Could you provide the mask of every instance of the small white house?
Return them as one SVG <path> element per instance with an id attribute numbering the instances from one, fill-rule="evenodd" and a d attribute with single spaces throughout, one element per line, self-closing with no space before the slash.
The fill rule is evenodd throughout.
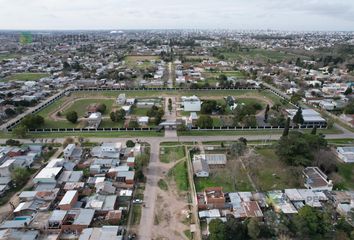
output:
<path id="1" fill-rule="evenodd" d="M 354 147 L 337 147 L 337 154 L 338 158 L 342 160 L 343 162 L 348 163 L 354 163 Z"/>
<path id="2" fill-rule="evenodd" d="M 102 120 L 102 114 L 99 112 L 94 112 L 96 113 L 91 113 L 87 120 L 88 122 L 88 128 L 98 128 Z"/>
<path id="3" fill-rule="evenodd" d="M 119 95 L 116 100 L 117 104 L 120 105 L 124 105 L 126 102 L 126 95 L 123 93 L 119 94 Z"/>
<path id="4" fill-rule="evenodd" d="M 148 125 L 149 121 L 149 117 L 147 116 L 141 116 L 143 117 L 139 117 L 137 120 L 137 121 L 139 125 L 144 125 L 142 126 L 147 125 Z"/>
<path id="5" fill-rule="evenodd" d="M 201 106 L 202 102 L 200 100 L 197 96 L 192 96 L 188 97 L 184 96 L 180 99 L 182 99 L 182 103 L 184 111 L 193 112 L 197 112 L 201 110 Z"/>

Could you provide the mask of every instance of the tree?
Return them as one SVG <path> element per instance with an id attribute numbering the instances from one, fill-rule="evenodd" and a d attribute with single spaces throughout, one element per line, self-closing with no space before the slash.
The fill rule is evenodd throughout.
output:
<path id="1" fill-rule="evenodd" d="M 247 226 L 248 234 L 251 238 L 252 239 L 257 239 L 260 233 L 260 229 L 258 221 L 256 218 L 251 218 L 248 223 Z"/>
<path id="2" fill-rule="evenodd" d="M 76 123 L 78 119 L 78 115 L 76 111 L 71 111 L 66 114 L 66 119 L 70 122 L 75 124 Z"/>
<path id="3" fill-rule="evenodd" d="M 17 126 L 12 130 L 14 131 L 12 131 L 15 136 L 21 138 L 22 138 L 26 137 L 28 129 L 28 127 L 23 124 L 21 124 Z"/>
<path id="4" fill-rule="evenodd" d="M 75 143 L 75 142 L 74 138 L 70 137 L 69 137 L 65 139 L 63 143 L 63 147 L 64 149 L 68 146 L 67 145 Z"/>
<path id="5" fill-rule="evenodd" d="M 284 128 L 282 136 L 288 136 L 289 132 L 290 124 L 290 117 L 288 117 Z"/>
<path id="6" fill-rule="evenodd" d="M 219 219 L 214 219 L 210 221 L 209 226 L 209 230 L 210 234 L 209 236 L 209 240 L 221 240 L 226 239 L 225 236 L 225 229 L 226 231 L 225 224 Z"/>
<path id="7" fill-rule="evenodd" d="M 16 115 L 16 111 L 11 108 L 7 108 L 6 110 L 5 108 L 5 114 L 10 117 Z"/>
<path id="8" fill-rule="evenodd" d="M 256 127 L 257 125 L 257 120 L 255 115 L 247 115 L 243 118 L 242 122 L 245 127 Z"/>
<path id="9" fill-rule="evenodd" d="M 6 145 L 13 146 L 20 146 L 21 144 L 19 141 L 11 139 L 7 139 L 9 140 L 6 140 Z"/>
<path id="10" fill-rule="evenodd" d="M 101 113 L 102 114 L 104 114 L 107 108 L 105 104 L 102 103 L 97 106 L 97 111 Z"/>
<path id="11" fill-rule="evenodd" d="M 28 115 L 22 120 L 22 124 L 26 126 L 29 129 L 34 129 L 39 127 L 44 124 L 44 118 L 42 116 L 36 115 Z"/>
<path id="12" fill-rule="evenodd" d="M 113 122 L 117 122 L 121 121 L 125 119 L 126 113 L 124 109 L 121 109 L 117 110 L 115 112 L 111 112 L 110 115 L 110 117 Z"/>
<path id="13" fill-rule="evenodd" d="M 135 144 L 132 140 L 128 140 L 126 143 L 126 146 L 129 148 L 131 148 L 135 146 Z"/>
<path id="14" fill-rule="evenodd" d="M 203 115 L 199 117 L 197 121 L 197 126 L 200 128 L 209 128 L 213 127 L 213 121 L 211 117 L 206 115 Z"/>
<path id="15" fill-rule="evenodd" d="M 311 133 L 311 134 L 316 135 L 317 131 L 317 125 L 315 125 L 312 130 Z"/>
<path id="16" fill-rule="evenodd" d="M 299 108 L 298 109 L 294 117 L 293 118 L 293 122 L 296 124 L 302 124 L 304 123 L 303 114 L 302 116 L 302 111 L 301 107 Z"/>
<path id="17" fill-rule="evenodd" d="M 348 95 L 352 94 L 353 91 L 351 87 L 348 87 L 344 93 L 344 95 Z"/>
<path id="18" fill-rule="evenodd" d="M 232 143 L 230 146 L 229 150 L 231 155 L 235 157 L 242 156 L 244 153 L 246 149 L 246 144 L 243 142 L 239 141 L 239 142 Z"/>
<path id="19" fill-rule="evenodd" d="M 319 149 L 323 149 L 327 147 L 327 142 L 323 135 L 304 134 L 300 132 L 291 132 L 286 136 L 282 136 L 278 143 L 276 148 L 276 152 L 280 159 L 289 165 L 294 166 L 308 166 L 313 164 L 314 159 L 314 155 Z"/>
<path id="20" fill-rule="evenodd" d="M 318 237 L 323 236 L 327 233 L 331 231 L 332 226 L 329 215 L 325 212 L 322 212 L 310 206 L 306 205 L 299 210 L 297 215 L 295 215 L 292 221 L 295 228 L 295 233 L 301 237 L 305 238 L 312 237 Z"/>
<path id="21" fill-rule="evenodd" d="M 11 173 L 11 178 L 17 186 L 22 186 L 27 183 L 27 182 L 31 175 L 27 168 L 16 167 Z"/>
<path id="22" fill-rule="evenodd" d="M 203 102 L 201 108 L 201 113 L 206 114 L 211 114 L 215 109 L 216 111 L 217 104 L 216 100 L 207 100 Z"/>

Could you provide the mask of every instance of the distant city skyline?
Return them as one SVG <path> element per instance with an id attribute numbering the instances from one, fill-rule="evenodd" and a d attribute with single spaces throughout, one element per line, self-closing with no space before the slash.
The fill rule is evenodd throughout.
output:
<path id="1" fill-rule="evenodd" d="M 0 29 L 5 30 L 102 30 L 129 29 L 265 29 L 299 31 L 354 31 L 354 1 L 350 0 L 249 0 L 223 0 L 219 1 L 203 0 L 177 0 L 173 1 L 151 0 L 140 1 L 136 0 L 59 0 L 0 0 Z"/>

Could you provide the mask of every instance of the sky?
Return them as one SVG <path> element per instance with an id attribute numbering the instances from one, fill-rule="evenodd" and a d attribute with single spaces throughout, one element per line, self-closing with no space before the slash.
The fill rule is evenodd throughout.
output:
<path id="1" fill-rule="evenodd" d="M 105 29 L 110 30 L 133 29 L 257 29 L 289 30 L 302 31 L 354 31 L 354 0 L 0 0 L 0 29 L 39 30 L 94 30 Z"/>

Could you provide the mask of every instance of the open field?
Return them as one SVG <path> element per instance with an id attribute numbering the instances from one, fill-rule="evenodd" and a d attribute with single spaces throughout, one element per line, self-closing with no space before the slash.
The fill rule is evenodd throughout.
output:
<path id="1" fill-rule="evenodd" d="M 176 164 L 168 173 L 168 177 L 172 178 L 176 183 L 178 191 L 188 191 L 189 187 L 188 178 L 188 174 L 187 169 L 186 162 L 185 160 Z"/>
<path id="2" fill-rule="evenodd" d="M 340 163 L 337 164 L 338 170 L 338 172 L 331 174 L 330 178 L 333 180 L 334 180 L 334 188 L 339 187 L 340 189 L 353 190 L 354 190 L 354 164 L 349 164 L 340 162 Z"/>
<path id="3" fill-rule="evenodd" d="M 114 99 L 91 99 L 87 98 L 89 99 L 83 99 L 75 100 L 70 107 L 64 109 L 63 112 L 64 116 L 67 112 L 71 111 L 75 111 L 77 112 L 79 117 L 83 117 L 88 110 L 88 108 L 90 105 L 97 104 L 105 104 L 107 108 L 104 114 L 102 115 L 109 115 L 109 114 L 112 110 L 113 106 L 115 102 Z"/>
<path id="4" fill-rule="evenodd" d="M 46 73 L 15 73 L 17 74 L 13 74 L 1 80 L 0 81 L 6 81 L 4 82 L 13 81 L 32 81 L 39 80 L 41 78 L 47 77 L 50 75 Z"/>
<path id="5" fill-rule="evenodd" d="M 195 178 L 195 184 L 197 192 L 202 192 L 205 188 L 218 186 L 223 187 L 223 191 L 227 192 L 242 191 L 252 191 L 254 190 L 250 182 L 248 181 L 247 174 L 242 168 L 239 162 L 233 163 L 236 167 L 231 170 L 228 167 L 216 169 L 211 170 L 209 178 Z M 231 161 L 236 161 L 235 159 Z"/>
<path id="6" fill-rule="evenodd" d="M 259 159 L 250 159 L 250 161 L 256 161 L 256 163 L 250 165 L 250 174 L 253 180 L 259 189 L 259 190 L 266 191 L 277 189 L 296 188 L 303 187 L 302 182 L 301 176 L 292 173 L 292 169 L 281 161 L 275 153 L 275 149 L 271 148 L 264 148 L 260 149 L 257 149 L 256 152 L 260 157 Z"/>
<path id="7" fill-rule="evenodd" d="M 158 60 L 160 59 L 159 56 L 137 56 L 133 55 L 135 56 L 126 56 L 124 60 L 125 60 L 126 65 L 132 68 L 136 67 L 139 68 L 145 68 L 153 66 L 153 64 L 149 61 L 154 60 Z M 142 62 L 142 64 L 137 64 L 137 62 Z"/>
<path id="8" fill-rule="evenodd" d="M 167 143 L 162 143 L 160 146 L 160 161 L 164 163 L 167 163 L 174 162 L 181 159 L 185 157 L 185 147 L 182 145 L 178 143 L 177 143 L 173 145 L 172 146 Z"/>
<path id="9" fill-rule="evenodd" d="M 243 50 L 245 51 L 239 52 L 241 51 L 233 52 L 222 52 L 221 54 L 225 56 L 227 59 L 232 60 L 238 60 L 242 61 L 247 60 L 264 61 L 279 62 L 286 59 L 291 60 L 291 59 L 295 59 L 298 57 L 303 57 L 305 56 L 295 54 L 293 53 L 287 53 L 283 51 L 276 50 L 258 49 L 249 49 L 249 51 Z"/>

